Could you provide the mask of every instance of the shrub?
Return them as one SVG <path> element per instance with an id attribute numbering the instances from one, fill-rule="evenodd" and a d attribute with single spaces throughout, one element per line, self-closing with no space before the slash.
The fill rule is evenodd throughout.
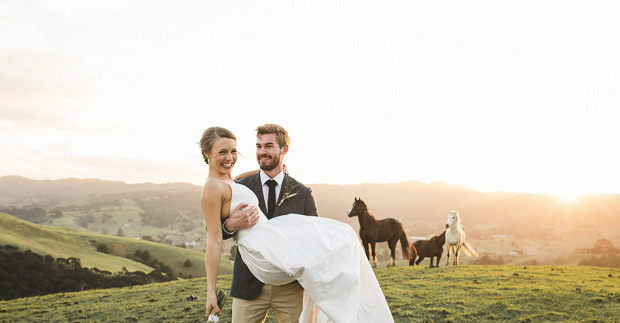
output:
<path id="1" fill-rule="evenodd" d="M 97 251 L 99 252 L 106 253 L 106 255 L 109 251 L 108 247 L 106 246 L 108 245 L 101 243 L 103 244 L 99 244 L 98 248 L 97 246 Z"/>

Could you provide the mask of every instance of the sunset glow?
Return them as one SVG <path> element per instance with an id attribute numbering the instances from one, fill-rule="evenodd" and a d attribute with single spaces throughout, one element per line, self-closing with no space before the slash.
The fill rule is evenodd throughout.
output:
<path id="1" fill-rule="evenodd" d="M 566 202 L 573 202 L 579 199 L 589 193 L 583 192 L 567 191 L 563 191 L 559 190 L 555 193 L 551 193 L 554 195 L 560 198 Z"/>
<path id="2" fill-rule="evenodd" d="M 617 129 L 620 122 L 620 25 L 618 4 L 577 1 L 551 2 L 542 7 L 539 1 L 485 1 L 473 3 L 412 3 L 408 1 L 337 4 L 328 1 L 296 2 L 194 2 L 182 5 L 171 2 L 132 1 L 128 2 L 16 1 L 0 3 L 0 146 L 2 157 L 0 176 L 17 175 L 38 179 L 97 178 L 130 182 L 203 182 L 207 172 L 196 144 L 203 130 L 212 125 L 227 127 L 237 135 L 240 155 L 234 174 L 255 168 L 254 147 L 256 125 L 277 122 L 289 130 L 293 142 L 285 160 L 293 176 L 306 183 L 350 184 L 440 180 L 482 191 L 514 191 L 552 194 L 568 200 L 590 193 L 620 194 L 620 133 Z"/>

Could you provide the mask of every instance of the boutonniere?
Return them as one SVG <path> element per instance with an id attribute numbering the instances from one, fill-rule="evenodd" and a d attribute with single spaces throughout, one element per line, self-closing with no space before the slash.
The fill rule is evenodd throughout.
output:
<path id="1" fill-rule="evenodd" d="M 289 184 L 284 187 L 283 188 L 282 197 L 280 201 L 277 206 L 281 206 L 283 203 L 285 201 L 299 194 L 297 193 L 299 192 L 293 192 L 293 191 L 298 185 L 298 184 L 293 186 Z"/>

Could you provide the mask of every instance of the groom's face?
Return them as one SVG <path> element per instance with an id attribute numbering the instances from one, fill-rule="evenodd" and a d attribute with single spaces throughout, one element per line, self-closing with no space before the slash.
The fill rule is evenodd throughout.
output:
<path id="1" fill-rule="evenodd" d="M 288 146 L 280 147 L 275 134 L 264 134 L 257 137 L 256 152 L 257 160 L 261 169 L 265 171 L 270 171 L 281 165 L 284 156 L 288 150 Z"/>

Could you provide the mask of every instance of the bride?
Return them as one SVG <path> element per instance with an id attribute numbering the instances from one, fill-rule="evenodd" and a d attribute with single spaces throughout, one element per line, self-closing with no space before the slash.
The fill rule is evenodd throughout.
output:
<path id="1" fill-rule="evenodd" d="M 265 284 L 282 285 L 297 280 L 305 290 L 304 305 L 299 322 L 393 322 L 390 310 L 370 265 L 366 259 L 356 234 L 350 226 L 337 220 L 292 214 L 276 217 L 270 220 L 261 213 L 257 225 L 237 232 L 238 251 L 254 276 Z M 202 191 L 201 202 L 207 226 L 206 266 L 207 276 L 207 290 L 206 313 L 207 317 L 213 312 L 221 314 L 216 295 L 216 281 L 222 246 L 221 224 L 239 204 L 246 203 L 250 207 L 258 205 L 258 198 L 250 189 L 233 181 L 231 171 L 237 159 L 236 138 L 230 131 L 220 128 L 215 131 L 206 130 L 201 141 L 208 143 L 201 149 L 209 168 L 209 174 Z"/>

